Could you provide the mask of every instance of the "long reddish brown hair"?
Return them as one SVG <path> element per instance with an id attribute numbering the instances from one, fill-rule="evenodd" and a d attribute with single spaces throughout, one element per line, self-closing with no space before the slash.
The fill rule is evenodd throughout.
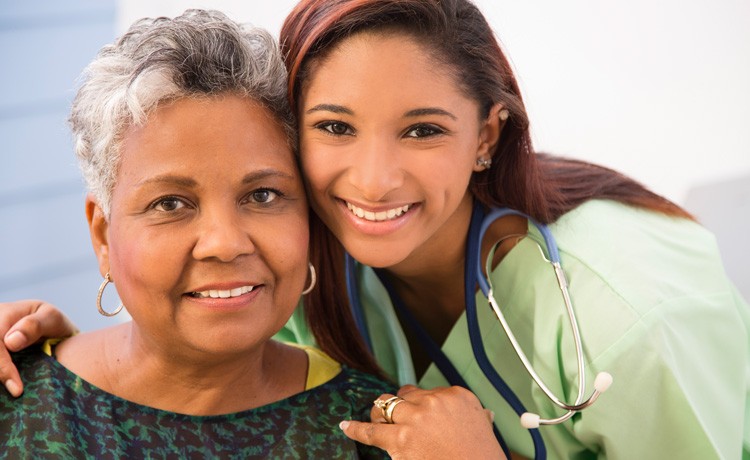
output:
<path id="1" fill-rule="evenodd" d="M 299 94 L 315 67 L 340 41 L 354 34 L 366 31 L 391 31 L 409 35 L 425 46 L 452 74 L 463 91 L 479 105 L 482 119 L 487 117 L 493 105 L 500 103 L 510 112 L 494 154 L 491 168 L 473 175 L 470 185 L 474 197 L 487 206 L 505 206 L 524 212 L 542 223 L 550 223 L 585 201 L 592 199 L 609 199 L 678 217 L 692 218 L 688 213 L 629 178 L 612 170 L 585 162 L 534 153 L 530 137 L 529 122 L 515 76 L 488 23 L 479 10 L 468 0 L 301 0 L 287 18 L 281 30 L 280 40 L 289 76 L 288 93 L 292 109 L 297 108 Z M 321 265 L 321 287 L 306 297 L 306 317 L 319 346 L 340 362 L 375 373 L 379 369 L 358 335 L 346 333 L 356 330 L 349 308 L 344 282 L 343 251 L 340 244 L 319 219 L 313 216 L 311 248 L 313 263 Z"/>

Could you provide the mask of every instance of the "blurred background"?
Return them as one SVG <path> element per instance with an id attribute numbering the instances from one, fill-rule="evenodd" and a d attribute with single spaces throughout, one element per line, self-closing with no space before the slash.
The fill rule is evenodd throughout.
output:
<path id="1" fill-rule="evenodd" d="M 596 162 L 624 172 L 692 212 L 715 233 L 729 274 L 746 299 L 750 299 L 750 266 L 745 262 L 750 256 L 750 245 L 745 233 L 750 226 L 750 14 L 748 0 L 633 0 L 626 2 L 476 0 L 499 37 L 516 70 L 527 103 L 537 149 Z M 252 2 L 243 1 L 109 0 L 24 1 L 0 0 L 0 201 L 0 301 L 39 297 L 59 305 L 83 331 L 126 320 L 126 314 L 109 320 L 96 313 L 95 298 L 101 279 L 89 240 L 83 208 L 84 191 L 71 149 L 66 119 L 78 75 L 101 47 L 125 31 L 130 23 L 143 16 L 176 15 L 188 7 L 216 8 L 237 20 L 263 26 L 277 34 L 283 20 L 296 1 Z M 113 309 L 117 300 L 111 297 L 105 304 Z"/>

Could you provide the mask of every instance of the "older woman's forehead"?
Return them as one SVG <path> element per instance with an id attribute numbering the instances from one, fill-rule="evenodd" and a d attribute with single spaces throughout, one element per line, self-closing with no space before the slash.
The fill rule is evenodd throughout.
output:
<path id="1" fill-rule="evenodd" d="M 233 165 L 229 168 L 278 168 L 288 171 L 288 175 L 298 175 L 294 157 L 281 121 L 264 105 L 250 98 L 236 95 L 223 95 L 219 97 L 193 97 L 176 99 L 160 106 L 150 114 L 143 125 L 129 127 L 124 134 L 121 152 L 121 164 L 140 164 L 131 172 L 141 174 L 149 172 L 140 168 L 148 168 L 151 172 L 182 165 L 185 170 L 191 166 L 214 172 L 225 170 L 224 166 Z"/>

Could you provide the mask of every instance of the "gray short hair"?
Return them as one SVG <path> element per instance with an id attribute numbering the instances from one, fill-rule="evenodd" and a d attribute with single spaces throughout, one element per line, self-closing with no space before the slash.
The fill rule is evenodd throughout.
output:
<path id="1" fill-rule="evenodd" d="M 82 84 L 72 104 L 70 119 L 75 151 L 86 185 L 108 217 L 110 209 L 110 201 L 118 168 L 122 138 L 128 126 L 144 124 L 147 117 L 160 103 L 187 97 L 206 97 L 226 93 L 241 94 L 262 103 L 274 113 L 287 133 L 290 147 L 294 148 L 296 140 L 293 116 L 286 97 L 286 71 L 276 41 L 268 32 L 260 28 L 240 25 L 218 11 L 188 10 L 177 18 L 147 18 L 136 21 L 125 34 L 112 44 L 106 45 L 82 73 Z"/>

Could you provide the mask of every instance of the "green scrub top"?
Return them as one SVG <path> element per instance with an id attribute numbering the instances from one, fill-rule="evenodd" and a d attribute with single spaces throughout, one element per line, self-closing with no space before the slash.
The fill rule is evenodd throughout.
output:
<path id="1" fill-rule="evenodd" d="M 587 397 L 591 393 L 594 377 L 600 371 L 608 371 L 615 379 L 609 390 L 593 405 L 560 425 L 539 427 L 550 459 L 635 459 L 698 458 L 750 459 L 750 309 L 726 276 L 713 235 L 697 223 L 598 199 L 577 207 L 550 226 L 558 246 L 580 328 L 586 364 Z M 560 398 L 571 403 L 577 395 L 577 365 L 572 333 L 552 267 L 542 259 L 538 243 L 543 247 L 543 239 L 531 224 L 528 237 L 520 241 L 491 273 L 495 295 L 519 343 L 546 385 Z M 409 346 L 386 291 L 370 268 L 360 266 L 357 273 L 361 298 L 376 357 L 383 369 L 401 384 L 416 383 L 425 389 L 449 384 L 433 364 L 417 382 L 410 355 Z M 475 363 L 464 314 L 455 325 L 441 348 L 483 404 L 495 413 L 495 422 L 511 450 L 532 458 L 534 449 L 528 432 L 520 426 L 519 419 L 495 390 Z M 495 368 L 529 410 L 549 419 L 563 414 L 534 383 L 524 369 L 482 292 L 477 293 L 477 305 L 484 346 Z M 299 308 L 279 335 L 284 340 L 314 343 Z"/>

